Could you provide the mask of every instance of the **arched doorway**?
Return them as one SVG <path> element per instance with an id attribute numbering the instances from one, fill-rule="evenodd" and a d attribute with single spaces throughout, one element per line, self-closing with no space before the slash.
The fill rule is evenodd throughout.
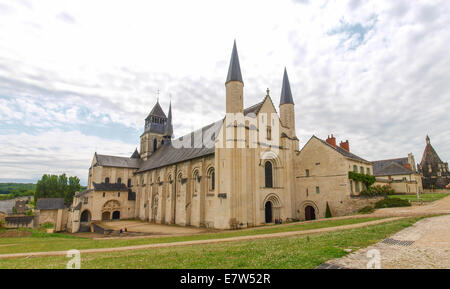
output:
<path id="1" fill-rule="evenodd" d="M 265 219 L 266 223 L 272 223 L 273 221 L 272 206 L 272 202 L 268 201 L 265 205 Z"/>
<path id="2" fill-rule="evenodd" d="M 120 218 L 120 211 L 114 211 L 112 215 L 112 219 L 115 220 L 119 220 Z"/>
<path id="3" fill-rule="evenodd" d="M 103 212 L 102 215 L 102 221 L 109 221 L 111 219 L 110 216 L 110 212 Z"/>
<path id="4" fill-rule="evenodd" d="M 88 210 L 84 210 L 86 211 L 83 211 L 80 218 L 80 222 L 85 223 L 90 222 L 91 220 L 91 215 L 89 211 Z"/>
<path id="5" fill-rule="evenodd" d="M 305 219 L 308 220 L 315 220 L 316 218 L 315 213 L 315 209 L 311 206 L 307 206 L 305 209 Z"/>

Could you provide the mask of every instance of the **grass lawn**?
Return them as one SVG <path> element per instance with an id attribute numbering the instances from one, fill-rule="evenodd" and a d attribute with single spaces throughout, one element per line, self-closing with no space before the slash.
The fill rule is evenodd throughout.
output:
<path id="1" fill-rule="evenodd" d="M 239 236 L 265 234 L 281 232 L 296 231 L 315 229 L 360 223 L 381 219 L 382 218 L 359 218 L 357 219 L 334 220 L 308 223 L 300 223 L 283 226 L 275 226 L 253 229 L 226 231 L 218 233 L 199 234 L 186 236 L 180 236 L 153 238 L 131 239 L 95 240 L 88 238 L 74 237 L 76 236 L 61 234 L 49 234 L 34 231 L 30 237 L 18 238 L 0 238 L 0 254 L 32 252 L 53 251 L 58 251 L 74 249 L 79 249 L 104 248 L 136 245 L 185 241 L 196 240 L 201 240 L 221 238 L 227 238 Z"/>
<path id="2" fill-rule="evenodd" d="M 212 268 L 314 268 L 328 260 L 341 257 L 348 254 L 344 249 L 357 249 L 366 247 L 379 241 L 411 225 L 421 218 L 408 218 L 387 223 L 361 228 L 328 233 L 317 234 L 309 236 L 302 236 L 234 242 L 228 242 L 196 246 L 189 246 L 118 252 L 86 254 L 81 255 L 81 268 Z M 11 259 L 0 259 L 0 268 L 65 268 L 69 258 L 62 256 L 54 257 L 19 258 Z"/>
<path id="3" fill-rule="evenodd" d="M 421 197 L 422 201 L 426 202 L 430 202 L 438 200 L 448 196 L 450 196 L 450 193 L 425 193 L 427 194 L 422 194 Z M 407 200 L 412 201 L 418 201 L 417 196 L 418 195 L 399 195 L 395 194 L 397 195 L 391 195 L 387 197 L 392 198 L 398 198 Z"/>

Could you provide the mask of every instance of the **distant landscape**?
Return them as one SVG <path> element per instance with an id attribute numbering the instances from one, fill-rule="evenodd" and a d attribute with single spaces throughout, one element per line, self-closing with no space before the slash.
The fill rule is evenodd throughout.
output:
<path id="1" fill-rule="evenodd" d="M 28 183 L 11 183 L 7 182 L 9 183 L 0 183 L 0 200 L 6 200 L 15 198 L 23 196 L 34 196 L 36 191 L 37 185 L 38 184 Z M 80 188 L 76 188 L 81 191 L 86 189 L 86 187 L 82 186 L 78 187 Z"/>
<path id="2" fill-rule="evenodd" d="M 0 183 L 0 200 L 3 200 L 10 199 L 22 196 L 31 196 L 35 194 L 36 188 L 36 184 L 28 183 Z"/>

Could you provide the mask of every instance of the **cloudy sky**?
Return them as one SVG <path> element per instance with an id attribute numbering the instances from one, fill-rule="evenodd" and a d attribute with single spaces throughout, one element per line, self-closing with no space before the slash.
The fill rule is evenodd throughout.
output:
<path id="1" fill-rule="evenodd" d="M 340 140 L 349 139 L 351 151 L 368 160 L 403 157 L 412 152 L 420 163 L 427 133 L 443 160 L 450 161 L 450 1 L 360 0 L 284 1 L 126 1 L 0 0 L 0 181 L 36 180 L 44 173 L 65 173 L 79 176 L 85 184 L 94 152 L 124 156 L 130 156 L 138 145 L 145 118 L 155 103 L 158 89 L 162 107 L 167 110 L 170 94 L 172 98 L 175 135 L 179 136 L 221 118 L 225 111 L 225 81 L 233 40 L 237 41 L 244 83 L 245 107 L 261 101 L 269 87 L 274 103 L 278 105 L 284 66 L 288 70 L 296 107 L 296 125 L 301 147 L 313 134 L 324 139 L 332 133 Z"/>

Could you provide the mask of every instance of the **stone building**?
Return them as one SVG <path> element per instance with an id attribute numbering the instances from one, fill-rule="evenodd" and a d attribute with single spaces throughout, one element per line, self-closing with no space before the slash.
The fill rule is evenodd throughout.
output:
<path id="1" fill-rule="evenodd" d="M 426 146 L 423 154 L 422 159 L 420 164 L 418 164 L 418 169 L 422 176 L 423 188 L 428 190 L 433 189 L 445 189 L 450 183 L 450 174 L 447 162 L 443 162 L 438 155 L 431 144 L 429 136 L 427 134 L 426 141 Z"/>
<path id="2" fill-rule="evenodd" d="M 42 198 L 36 200 L 35 214 L 37 218 L 39 226 L 46 223 L 52 223 L 54 226 L 54 230 L 57 232 L 66 230 L 66 228 L 68 217 L 68 212 L 64 204 L 64 198 Z"/>
<path id="3" fill-rule="evenodd" d="M 375 185 L 388 185 L 398 193 L 415 194 L 423 191 L 422 184 L 421 174 L 417 171 L 414 158 L 411 152 L 408 157 L 374 161 L 373 162 L 373 173 L 377 180 Z"/>
<path id="4" fill-rule="evenodd" d="M 356 168 L 367 175 L 372 173 L 371 163 L 350 153 L 348 141 L 338 146 L 330 140 L 323 141 L 313 137 L 300 152 L 295 123 L 295 106 L 286 69 L 284 71 L 278 113 L 268 90 L 260 103 L 244 108 L 244 83 L 235 42 L 234 44 L 225 85 L 225 96 L 226 110 L 224 116 L 216 122 L 177 139 L 173 139 L 172 108 L 171 103 L 166 116 L 158 101 L 145 120 L 144 131 L 140 138 L 140 151 L 135 151 L 131 157 L 106 156 L 95 153 L 89 170 L 88 189 L 75 196 L 69 218 L 71 230 L 76 231 L 87 227 L 93 222 L 116 219 L 137 218 L 150 222 L 188 226 L 201 226 L 222 229 L 253 227 L 267 223 L 324 217 L 327 203 L 334 215 L 342 215 L 355 211 L 364 205 L 362 199 L 353 198 L 361 188 L 361 184 L 353 184 L 348 177 L 348 171 Z"/>

